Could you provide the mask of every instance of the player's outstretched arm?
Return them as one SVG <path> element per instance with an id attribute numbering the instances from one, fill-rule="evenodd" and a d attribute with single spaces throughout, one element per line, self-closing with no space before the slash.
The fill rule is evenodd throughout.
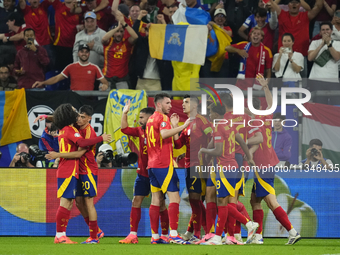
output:
<path id="1" fill-rule="evenodd" d="M 128 100 L 125 105 L 123 109 L 121 121 L 121 129 L 124 129 L 128 127 L 128 119 L 127 115 L 130 109 L 130 100 Z"/>
<path id="2" fill-rule="evenodd" d="M 80 158 L 86 151 L 86 149 L 80 148 L 81 150 L 76 151 L 74 152 L 70 152 L 64 153 L 56 152 L 52 151 L 45 155 L 45 158 L 49 160 L 55 159 L 58 158 L 72 159 L 76 158 Z"/>
<path id="3" fill-rule="evenodd" d="M 35 123 L 39 121 L 41 121 L 47 119 L 48 121 L 52 121 L 53 123 L 53 115 L 40 115 L 34 120 L 34 124 Z"/>
<path id="4" fill-rule="evenodd" d="M 208 155 L 216 157 L 217 155 L 217 157 L 222 155 L 223 151 L 223 143 L 215 143 L 215 147 L 211 149 L 203 148 L 202 147 L 198 153 L 198 157 L 201 158 L 201 156 L 203 153 Z"/>
<path id="5" fill-rule="evenodd" d="M 273 98 L 270 90 L 269 89 L 268 85 L 269 79 L 264 78 L 262 74 L 257 74 L 256 79 L 261 85 L 265 93 L 265 96 L 268 107 L 268 109 L 270 109 L 272 105 Z"/>
<path id="6" fill-rule="evenodd" d="M 177 134 L 183 130 L 189 125 L 192 120 L 189 118 L 188 118 L 185 123 L 181 126 L 171 129 L 162 129 L 160 132 L 163 139 L 165 139 L 175 135 L 176 134 Z"/>
<path id="7" fill-rule="evenodd" d="M 263 142 L 263 136 L 261 132 L 256 132 L 253 137 L 252 137 L 247 140 L 247 142 L 248 140 L 247 145 L 255 145 L 259 144 Z"/>

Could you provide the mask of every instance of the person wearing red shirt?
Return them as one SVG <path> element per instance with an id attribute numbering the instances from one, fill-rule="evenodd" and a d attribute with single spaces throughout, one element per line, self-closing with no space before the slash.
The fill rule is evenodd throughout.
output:
<path id="1" fill-rule="evenodd" d="M 252 31 L 250 37 L 250 42 L 242 42 L 228 46 L 226 47 L 226 51 L 230 53 L 237 53 L 241 58 L 239 73 L 237 77 L 238 79 L 236 85 L 243 90 L 247 90 L 248 87 L 252 87 L 260 90 L 261 86 L 257 84 L 255 78 L 258 73 L 260 73 L 268 79 L 271 77 L 272 57 L 273 58 L 271 50 L 262 43 L 264 37 L 264 33 L 261 28 L 255 27 Z"/>
<path id="2" fill-rule="evenodd" d="M 108 89 L 108 83 L 98 66 L 95 65 L 88 62 L 89 57 L 90 53 L 90 49 L 87 44 L 83 44 L 79 46 L 78 56 L 80 61 L 69 65 L 59 74 L 45 81 L 37 81 L 33 84 L 33 88 L 42 86 L 47 85 L 52 85 L 66 78 L 70 77 L 71 81 L 71 85 L 70 90 L 94 90 L 94 84 L 95 80 L 99 80 L 102 84 L 99 88 L 99 90 L 104 91 Z"/>
<path id="3" fill-rule="evenodd" d="M 304 66 L 307 67 L 307 60 L 309 40 L 309 28 L 310 20 L 315 18 L 322 8 L 323 4 L 323 0 L 316 0 L 314 7 L 310 11 L 306 12 L 299 12 L 300 7 L 301 5 L 300 0 L 290 0 L 288 5 L 289 11 L 284 11 L 272 0 L 270 0 L 272 11 L 277 13 L 278 17 L 279 27 L 278 50 L 282 47 L 282 38 L 283 34 L 287 33 L 291 33 L 295 38 L 295 42 L 293 46 L 293 51 L 301 53 L 305 58 L 305 62 Z M 304 68 L 302 72 L 302 78 L 307 78 L 307 68 Z"/>
<path id="4" fill-rule="evenodd" d="M 263 136 L 263 142 L 250 148 L 251 153 L 254 155 L 254 160 L 257 167 L 255 172 L 254 183 L 251 196 L 251 201 L 250 201 L 253 211 L 253 219 L 260 224 L 260 226 L 256 233 L 254 238 L 251 243 L 258 244 L 263 244 L 262 232 L 263 226 L 263 219 L 264 215 L 262 210 L 261 201 L 264 200 L 269 208 L 273 213 L 275 217 L 289 233 L 289 239 L 286 245 L 292 245 L 299 241 L 301 238 L 300 234 L 296 231 L 289 220 L 286 212 L 282 208 L 276 199 L 274 186 L 275 172 L 273 169 L 279 162 L 271 141 L 272 139 L 272 123 L 268 119 L 273 119 L 273 114 L 269 115 L 263 116 L 254 116 L 254 118 L 263 121 L 256 124 L 254 123 L 255 126 L 264 123 L 262 127 L 260 128 Z M 268 80 L 261 75 L 259 75 L 257 79 L 263 88 L 268 106 L 267 109 L 272 108 L 272 96 L 268 86 Z M 257 98 L 253 100 L 254 108 L 261 111 L 261 101 Z M 267 170 L 264 172 L 261 170 Z"/>
<path id="5" fill-rule="evenodd" d="M 188 118 L 193 117 L 194 119 L 190 125 L 183 130 L 179 137 L 177 133 L 174 138 L 175 149 L 179 149 L 185 145 L 186 147 L 185 159 L 186 177 L 186 185 L 189 196 L 189 200 L 192 211 L 192 215 L 190 220 L 192 224 L 189 224 L 188 230 L 182 237 L 187 241 L 194 243 L 200 241 L 200 236 L 202 219 L 201 194 L 204 190 L 205 184 L 205 180 L 195 172 L 195 167 L 201 165 L 200 163 L 201 159 L 198 158 L 198 152 L 201 147 L 207 147 L 208 141 L 212 133 L 212 129 L 209 122 L 201 115 L 196 112 L 199 105 L 199 100 L 195 97 L 190 97 L 190 95 L 185 95 L 183 101 L 183 112 L 187 114 Z M 178 127 L 179 116 L 177 114 L 176 117 L 172 117 L 171 120 L 172 127 Z M 191 225 L 193 226 L 194 233 L 190 232 L 191 228 Z"/>
<path id="6" fill-rule="evenodd" d="M 140 127 L 128 127 L 128 117 L 130 106 L 130 101 L 129 99 L 123 110 L 121 125 L 121 130 L 124 134 L 135 137 L 139 137 L 139 151 L 140 155 L 138 161 L 137 175 L 134 186 L 134 196 L 132 202 L 132 206 L 130 216 L 130 234 L 124 239 L 119 241 L 119 243 L 138 243 L 137 233 L 139 222 L 141 218 L 141 206 L 143 201 L 145 197 L 149 195 L 150 191 L 150 181 L 147 168 L 148 164 L 147 142 L 145 130 L 147 122 L 150 116 L 154 113 L 155 109 L 150 107 L 144 108 L 140 111 L 139 120 Z M 165 205 L 165 200 L 163 200 L 161 204 L 160 211 L 160 219 L 162 227 L 162 236 L 159 238 L 168 243 L 168 234 L 169 222 L 168 211 Z"/>
<path id="7" fill-rule="evenodd" d="M 26 25 L 24 20 L 22 16 L 17 12 L 13 12 L 8 16 L 7 21 L 8 28 L 10 32 L 8 33 L 0 34 L 0 40 L 2 40 L 4 44 L 8 41 L 10 42 L 14 42 L 15 47 L 17 52 L 21 49 L 26 45 L 26 43 L 24 39 L 24 33 L 23 33 L 26 28 Z"/>
<path id="8" fill-rule="evenodd" d="M 190 122 L 189 118 L 182 126 L 172 129 L 168 115 L 171 108 L 171 103 L 170 96 L 165 93 L 155 95 L 154 102 L 156 109 L 155 113 L 149 117 L 146 127 L 147 142 L 148 160 L 149 175 L 152 195 L 152 199 L 149 211 L 152 234 L 151 243 L 167 243 L 160 239 L 158 234 L 159 218 L 159 214 L 161 203 L 164 198 L 164 194 L 166 193 L 170 201 L 168 209 L 169 213 L 170 234 L 169 239 L 170 243 L 185 244 L 189 244 L 179 236 L 177 231 L 179 218 L 179 205 L 180 201 L 179 188 L 179 180 L 176 171 L 173 166 L 173 153 L 172 136 L 173 136 L 186 128 Z"/>
<path id="9" fill-rule="evenodd" d="M 104 64 L 103 73 L 110 83 L 110 89 L 129 89 L 129 79 L 128 74 L 129 70 L 128 66 L 130 58 L 133 45 L 138 38 L 138 36 L 132 28 L 125 22 L 123 14 L 117 10 L 116 14 L 116 18 L 119 22 L 117 26 L 105 34 L 106 35 L 102 38 L 102 42 L 104 46 Z M 130 35 L 129 39 L 124 37 L 124 34 L 125 28 Z"/>

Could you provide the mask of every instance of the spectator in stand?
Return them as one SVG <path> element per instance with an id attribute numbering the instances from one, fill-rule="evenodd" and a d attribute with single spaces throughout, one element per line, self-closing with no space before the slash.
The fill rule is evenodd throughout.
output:
<path id="1" fill-rule="evenodd" d="M 286 129 L 283 128 L 283 125 L 286 118 L 279 113 L 275 113 L 273 116 L 274 122 L 274 128 L 272 132 L 272 144 L 276 154 L 282 165 L 285 165 L 285 162 L 290 160 L 291 156 L 292 137 L 291 136 Z"/>
<path id="2" fill-rule="evenodd" d="M 52 39 L 49 26 L 48 17 L 48 9 L 51 4 L 48 0 L 41 1 L 41 4 L 39 0 L 28 0 L 30 5 L 26 5 L 26 0 L 19 0 L 19 6 L 23 14 L 26 22 L 27 27 L 32 28 L 35 32 L 38 45 L 44 47 L 48 54 L 50 61 L 50 68 L 53 69 L 54 65 L 54 60 L 53 49 L 51 43 L 52 43 Z"/>
<path id="3" fill-rule="evenodd" d="M 131 54 L 132 48 L 134 44 L 138 37 L 134 30 L 125 22 L 123 14 L 117 10 L 116 14 L 116 18 L 119 22 L 118 25 L 104 35 L 102 42 L 104 46 L 104 64 L 103 73 L 104 75 L 110 83 L 110 89 L 129 89 L 129 76 L 128 74 L 129 70 L 128 66 Z M 129 39 L 124 37 L 124 34 L 125 28 L 130 35 Z"/>
<path id="4" fill-rule="evenodd" d="M 273 63 L 273 73 L 274 71 L 277 78 L 282 78 L 283 85 L 286 87 L 298 87 L 298 82 L 301 81 L 301 77 L 300 73 L 304 67 L 304 58 L 302 54 L 298 52 L 293 52 L 294 39 L 293 34 L 287 33 L 282 36 L 282 46 L 279 50 L 279 53 L 274 54 Z"/>
<path id="5" fill-rule="evenodd" d="M 4 44 L 5 43 L 10 42 L 14 42 L 15 47 L 17 52 L 25 46 L 26 44 L 23 33 L 26 27 L 26 25 L 22 16 L 22 15 L 17 12 L 13 12 L 8 16 L 6 25 L 7 24 L 10 31 L 9 33 L 1 34 L 0 35 L 0 40 L 2 40 Z"/>
<path id="6" fill-rule="evenodd" d="M 45 80 L 45 74 L 44 76 L 46 66 L 49 64 L 49 59 L 46 50 L 42 47 L 35 44 L 35 31 L 31 28 L 27 28 L 24 32 L 24 39 L 26 43 L 25 47 L 18 51 L 15 61 L 14 67 L 15 73 L 19 76 L 18 81 L 18 88 L 31 89 L 33 84 L 37 80 Z"/>
<path id="7" fill-rule="evenodd" d="M 237 53 L 241 58 L 239 73 L 237 77 L 238 79 L 236 85 L 243 90 L 247 90 L 248 87 L 252 87 L 259 90 L 263 87 L 255 82 L 254 78 L 257 76 L 258 72 L 268 79 L 271 77 L 272 59 L 273 58 L 271 50 L 262 43 L 264 32 L 260 28 L 256 27 L 252 30 L 250 38 L 250 42 L 242 42 L 228 46 L 226 47 L 226 51 L 230 53 Z"/>
<path id="8" fill-rule="evenodd" d="M 311 91 L 322 90 L 339 90 L 338 66 L 338 62 L 340 59 L 340 41 L 333 41 L 331 37 L 333 26 L 330 22 L 322 22 L 320 25 L 320 32 L 322 39 L 317 40 L 313 41 L 309 47 L 308 52 L 308 61 L 314 61 L 309 78 L 309 87 Z M 317 103 L 330 104 L 339 104 L 340 97 L 338 96 L 326 97 L 328 96 L 317 96 L 314 101 Z"/>
<path id="9" fill-rule="evenodd" d="M 0 90 L 3 91 L 11 91 L 17 88 L 17 83 L 15 79 L 11 76 L 10 77 L 9 68 L 6 66 L 0 66 Z"/>
<path id="10" fill-rule="evenodd" d="M 169 13 L 170 24 L 173 24 L 172 18 L 173 14 L 177 11 L 178 7 L 177 4 L 173 4 L 168 7 Z"/>
<path id="11" fill-rule="evenodd" d="M 109 6 L 109 1 L 107 0 L 85 0 L 86 6 L 82 6 L 82 13 L 91 12 L 95 13 L 98 27 L 105 31 L 108 31 L 109 27 L 113 24 L 114 19 L 112 15 L 111 14 L 111 6 Z"/>
<path id="12" fill-rule="evenodd" d="M 15 0 L 4 0 L 3 3 L 3 7 L 4 8 L 0 7 L 0 34 L 4 34 L 9 32 L 9 29 L 7 23 L 8 19 L 7 18 L 10 14 L 16 12 L 17 10 L 16 6 L 15 5 Z M 4 43 L 1 39 L 0 42 L 0 65 L 4 65 L 5 63 L 6 58 L 10 57 L 11 55 L 16 54 L 16 50 L 14 44 L 13 46 L 13 42 L 8 42 Z"/>
<path id="13" fill-rule="evenodd" d="M 333 32 L 331 36 L 333 40 L 340 41 L 340 10 L 337 10 L 334 14 L 333 21 L 332 19 L 333 28 Z"/>
<path id="14" fill-rule="evenodd" d="M 16 153 L 13 158 L 9 166 L 10 167 L 34 167 L 35 163 L 29 155 L 29 150 L 28 145 L 24 143 L 21 143 L 17 145 L 16 149 Z"/>
<path id="15" fill-rule="evenodd" d="M 90 53 L 89 62 L 95 65 L 99 66 L 100 69 L 102 69 L 104 65 L 104 56 L 103 45 L 101 41 L 102 37 L 107 33 L 105 31 L 97 26 L 97 21 L 95 12 L 87 12 L 84 17 L 85 29 L 77 33 L 75 41 L 73 48 L 73 62 L 78 62 L 79 59 L 78 54 L 79 46 L 83 44 L 87 44 L 90 49 Z"/>
<path id="16" fill-rule="evenodd" d="M 47 0 L 51 2 L 53 7 L 55 11 L 55 36 L 54 40 L 56 59 L 56 69 L 61 70 L 65 68 L 69 64 L 73 62 L 72 54 L 75 37 L 77 33 L 77 26 L 80 22 L 80 15 L 79 15 L 82 11 L 81 7 L 77 6 L 75 0 L 66 0 L 62 3 L 58 0 Z"/>
<path id="17" fill-rule="evenodd" d="M 315 18 L 314 27 L 313 31 L 312 36 L 313 37 L 320 33 L 320 24 L 324 21 L 331 21 L 334 15 L 336 8 L 337 0 L 323 0 L 323 5 L 321 10 Z"/>
<path id="18" fill-rule="evenodd" d="M 294 51 L 299 52 L 305 57 L 304 66 L 307 67 L 307 57 L 308 54 L 306 45 L 310 44 L 309 43 L 309 26 L 310 20 L 314 19 L 319 12 L 322 8 L 322 0 L 317 0 L 313 8 L 307 12 L 299 12 L 300 7 L 301 5 L 300 0 L 290 0 L 288 5 L 289 11 L 284 11 L 272 0 L 270 0 L 271 5 L 273 10 L 277 13 L 279 22 L 279 35 L 278 48 L 280 49 L 282 46 L 282 38 L 283 34 L 287 33 L 291 33 L 295 38 L 295 42 L 293 48 Z M 307 69 L 306 67 L 301 74 L 303 78 L 307 78 Z"/>
<path id="19" fill-rule="evenodd" d="M 104 91 L 108 89 L 108 83 L 98 66 L 90 63 L 88 61 L 90 54 L 90 49 L 87 44 L 83 44 L 79 46 L 78 55 L 79 61 L 75 63 L 69 65 L 59 74 L 45 81 L 37 81 L 33 84 L 33 88 L 42 86 L 47 85 L 52 85 L 66 78 L 70 77 L 71 81 L 71 90 L 85 90 L 89 91 L 94 90 L 94 84 L 96 79 L 100 81 L 103 84 L 98 89 Z"/>

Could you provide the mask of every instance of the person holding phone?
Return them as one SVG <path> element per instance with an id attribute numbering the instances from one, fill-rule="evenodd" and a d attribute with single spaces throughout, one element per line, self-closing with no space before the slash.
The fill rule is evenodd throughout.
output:
<path id="1" fill-rule="evenodd" d="M 34 83 L 38 80 L 45 80 L 45 67 L 49 64 L 50 60 L 46 51 L 44 48 L 35 44 L 35 31 L 31 28 L 27 28 L 24 32 L 24 39 L 26 43 L 25 47 L 18 51 L 15 59 L 14 68 L 16 75 L 18 75 L 18 88 L 30 89 Z"/>
<path id="2" fill-rule="evenodd" d="M 285 33 L 282 37 L 282 46 L 279 50 L 279 52 L 274 55 L 273 61 L 273 65 L 272 69 L 275 74 L 276 78 L 282 78 L 283 86 L 288 87 L 298 87 L 298 82 L 302 80 L 300 73 L 304 68 L 304 58 L 302 54 L 298 52 L 293 51 L 293 47 L 295 39 L 293 35 L 289 33 Z M 276 83 L 274 86 L 277 87 Z"/>

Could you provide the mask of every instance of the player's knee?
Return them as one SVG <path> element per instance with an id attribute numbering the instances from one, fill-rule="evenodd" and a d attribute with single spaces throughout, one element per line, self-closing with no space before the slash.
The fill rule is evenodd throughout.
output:
<path id="1" fill-rule="evenodd" d="M 138 196 L 134 196 L 133 200 L 132 201 L 132 207 L 136 208 L 140 208 L 143 201 L 143 197 Z"/>

